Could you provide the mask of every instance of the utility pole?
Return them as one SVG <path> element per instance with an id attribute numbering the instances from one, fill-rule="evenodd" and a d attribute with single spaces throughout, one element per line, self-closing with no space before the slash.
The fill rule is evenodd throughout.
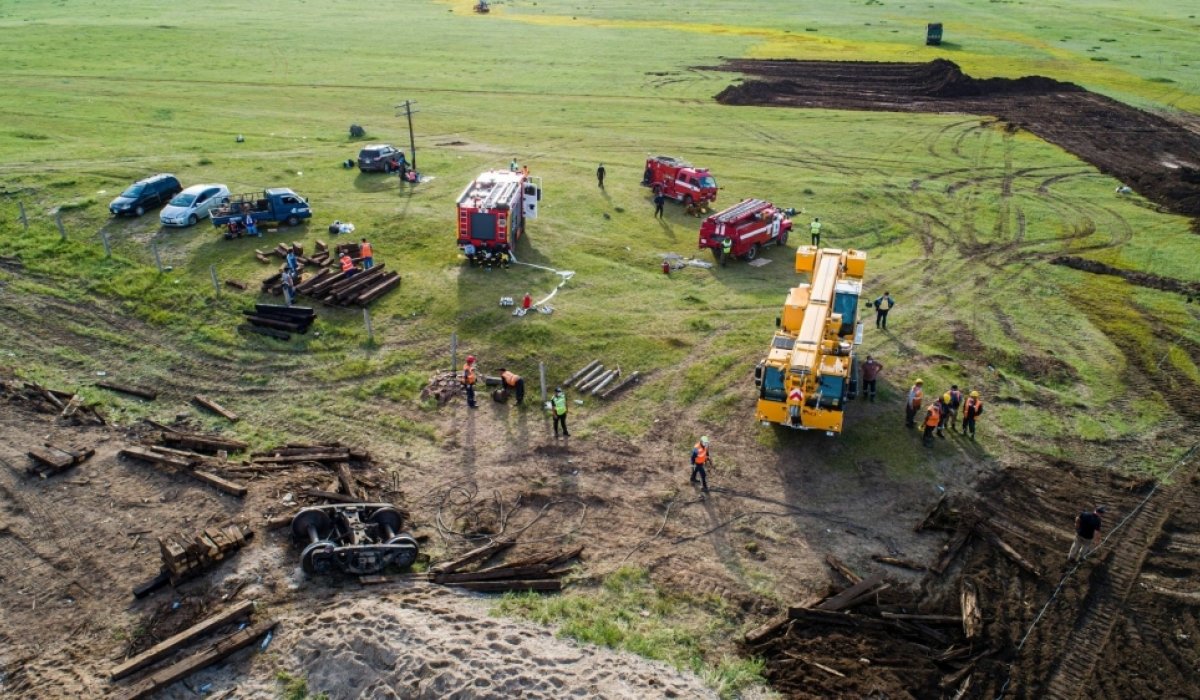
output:
<path id="1" fill-rule="evenodd" d="M 403 108 L 407 120 L 410 139 L 410 158 L 411 170 L 417 171 L 417 160 L 413 127 L 412 120 L 412 115 L 417 111 L 412 108 L 417 103 L 406 99 L 402 105 L 396 105 L 397 109 Z"/>

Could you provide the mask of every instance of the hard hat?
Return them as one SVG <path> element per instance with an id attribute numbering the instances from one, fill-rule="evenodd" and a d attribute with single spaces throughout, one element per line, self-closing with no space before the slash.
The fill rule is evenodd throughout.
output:
<path id="1" fill-rule="evenodd" d="M 705 446 L 709 445 L 709 437 L 707 436 L 702 436 L 700 440 L 701 444 Z"/>
<path id="2" fill-rule="evenodd" d="M 563 393 L 563 389 L 560 385 L 560 387 L 556 387 L 556 393 Z"/>
<path id="3" fill-rule="evenodd" d="M 474 363 L 476 360 L 475 356 L 471 355 L 468 355 L 466 359 L 467 363 Z"/>
<path id="4" fill-rule="evenodd" d="M 977 391 L 971 391 L 970 396 L 974 398 L 979 398 L 980 396 L 979 392 Z"/>
<path id="5" fill-rule="evenodd" d="M 951 395 L 950 392 L 947 392 L 943 394 L 942 398 L 943 402 L 948 403 L 950 403 L 951 399 Z"/>
<path id="6" fill-rule="evenodd" d="M 919 378 L 915 380 L 914 384 L 923 384 L 923 380 Z"/>

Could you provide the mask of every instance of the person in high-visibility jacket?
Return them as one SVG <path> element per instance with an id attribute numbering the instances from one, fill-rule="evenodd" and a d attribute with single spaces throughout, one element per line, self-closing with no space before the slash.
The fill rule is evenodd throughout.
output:
<path id="1" fill-rule="evenodd" d="M 339 260 L 341 269 L 343 273 L 344 278 L 348 279 L 352 277 L 356 271 L 353 260 L 347 253 L 343 252 Z"/>
<path id="2" fill-rule="evenodd" d="M 711 457 L 709 453 L 709 440 L 708 436 L 703 436 L 693 449 L 691 455 L 691 462 L 693 467 L 690 479 L 690 482 L 695 483 L 698 476 L 702 487 L 702 491 L 707 493 L 708 491 L 706 476 L 706 469 L 711 461 Z"/>
<path id="3" fill-rule="evenodd" d="M 973 441 L 975 439 L 976 425 L 976 418 L 983 412 L 984 407 L 978 391 L 971 391 L 969 396 L 965 402 L 963 408 L 962 430 L 964 434 L 968 434 Z"/>
<path id="4" fill-rule="evenodd" d="M 934 442 L 933 439 L 934 432 L 938 427 L 941 421 L 942 411 L 941 403 L 938 401 L 933 401 L 927 410 L 924 422 L 923 444 L 927 447 L 932 447 Z"/>
<path id="5" fill-rule="evenodd" d="M 820 246 L 820 239 L 821 223 L 818 217 L 814 217 L 814 218 L 810 225 L 811 243 L 814 246 Z"/>
<path id="6" fill-rule="evenodd" d="M 475 393 L 475 385 L 477 381 L 477 374 L 475 365 L 476 359 L 474 355 L 469 355 L 466 359 L 463 369 L 461 381 L 464 387 L 467 399 L 468 406 L 471 408 L 477 408 Z"/>
<path id="7" fill-rule="evenodd" d="M 360 248 L 360 256 L 362 260 L 364 270 L 369 270 L 374 266 L 373 257 L 373 250 L 371 245 L 366 238 L 362 238 Z"/>
<path id="8" fill-rule="evenodd" d="M 722 241 L 721 258 L 721 265 L 725 266 L 728 260 L 732 255 L 732 249 L 733 241 L 730 236 L 725 236 Z"/>
<path id="9" fill-rule="evenodd" d="M 907 396 L 906 404 L 905 421 L 906 427 L 914 427 L 915 416 L 921 407 L 923 399 L 923 380 L 918 378 L 915 381 Z"/>
<path id="10" fill-rule="evenodd" d="M 553 422 L 556 439 L 559 435 L 559 427 L 561 426 L 563 437 L 569 437 L 569 433 L 567 427 L 567 421 L 568 403 L 562 387 L 557 387 L 554 395 L 551 400 L 553 415 Z"/>
<path id="11" fill-rule="evenodd" d="M 503 384 L 506 389 L 514 392 L 517 405 L 523 405 L 523 401 L 525 392 L 525 383 L 523 378 L 518 375 L 502 367 L 500 373 Z"/>

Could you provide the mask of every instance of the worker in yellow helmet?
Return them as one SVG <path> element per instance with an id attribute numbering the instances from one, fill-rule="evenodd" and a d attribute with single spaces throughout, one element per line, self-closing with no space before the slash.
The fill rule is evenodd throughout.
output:
<path id="1" fill-rule="evenodd" d="M 962 429 L 964 434 L 968 434 L 973 441 L 975 439 L 976 419 L 983 411 L 983 404 L 979 391 L 971 391 L 964 405 L 962 424 Z"/>

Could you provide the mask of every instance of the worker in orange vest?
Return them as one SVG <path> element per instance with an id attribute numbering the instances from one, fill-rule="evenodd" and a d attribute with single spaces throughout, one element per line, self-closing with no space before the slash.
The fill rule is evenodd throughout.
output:
<path id="1" fill-rule="evenodd" d="M 477 375 L 475 365 L 476 359 L 474 355 L 469 355 L 464 366 L 461 381 L 465 389 L 468 406 L 473 409 L 478 407 L 476 401 L 474 388 L 477 380 Z"/>
<path id="2" fill-rule="evenodd" d="M 938 401 L 934 401 L 927 410 L 924 422 L 924 427 L 923 444 L 927 447 L 932 447 L 934 442 L 933 439 L 934 431 L 938 428 L 941 421 L 942 411 L 942 404 Z"/>
<path id="3" fill-rule="evenodd" d="M 905 423 L 906 427 L 914 427 L 914 420 L 917 413 L 921 407 L 923 399 L 923 380 L 918 377 L 915 381 L 907 396 L 906 404 Z"/>
<path id="4" fill-rule="evenodd" d="M 523 378 L 518 375 L 502 367 L 500 371 L 503 384 L 506 389 L 515 392 L 517 406 L 523 405 L 525 389 L 525 383 Z"/>
<path id="5" fill-rule="evenodd" d="M 348 279 L 352 277 L 356 271 L 353 260 L 346 252 L 343 252 L 340 258 L 340 263 L 341 269 L 345 278 Z"/>
<path id="6" fill-rule="evenodd" d="M 708 436 L 703 436 L 695 446 L 691 454 L 691 462 L 693 467 L 690 479 L 690 483 L 695 483 L 698 476 L 702 486 L 701 490 L 705 493 L 709 491 L 706 478 L 706 468 L 710 464 L 711 460 L 708 449 L 709 445 L 709 440 Z"/>
<path id="7" fill-rule="evenodd" d="M 969 397 L 964 403 L 962 425 L 962 430 L 964 434 L 968 434 L 973 441 L 975 439 L 976 417 L 980 415 L 984 409 L 982 400 L 978 391 L 971 391 Z"/>
<path id="8" fill-rule="evenodd" d="M 371 244 L 367 240 L 366 238 L 363 238 L 360 246 L 360 257 L 362 260 L 364 270 L 370 270 L 373 266 L 373 252 Z"/>

